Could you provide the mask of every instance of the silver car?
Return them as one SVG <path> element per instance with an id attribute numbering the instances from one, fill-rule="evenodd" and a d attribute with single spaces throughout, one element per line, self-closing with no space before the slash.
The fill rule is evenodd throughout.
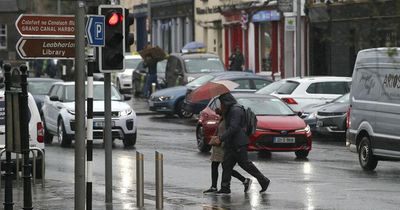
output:
<path id="1" fill-rule="evenodd" d="M 75 86 L 74 82 L 57 82 L 52 85 L 48 96 L 46 96 L 43 106 L 43 110 L 45 130 L 45 142 L 52 143 L 53 135 L 57 136 L 57 138 L 62 147 L 70 146 L 72 139 L 74 139 L 75 123 Z M 136 112 L 123 100 L 129 100 L 130 97 L 121 95 L 115 87 L 111 85 L 112 129 L 112 139 L 122 139 L 125 147 L 132 146 L 136 143 L 137 126 L 136 125 Z M 104 119 L 104 83 L 99 81 L 94 82 L 93 95 L 93 139 L 103 139 Z"/>

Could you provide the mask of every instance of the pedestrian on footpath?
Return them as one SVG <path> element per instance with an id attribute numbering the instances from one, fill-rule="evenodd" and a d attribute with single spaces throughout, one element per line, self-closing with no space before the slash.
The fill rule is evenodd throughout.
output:
<path id="1" fill-rule="evenodd" d="M 216 114 L 220 115 L 220 119 L 217 130 L 216 135 L 211 137 L 210 143 L 212 146 L 212 151 L 210 159 L 211 161 L 211 174 L 212 182 L 211 187 L 203 192 L 204 194 L 209 193 L 215 193 L 218 191 L 217 188 L 218 176 L 219 176 L 218 172 L 218 168 L 221 163 L 224 164 L 223 162 L 224 156 L 223 144 L 222 144 L 216 139 L 220 135 L 225 131 L 225 123 L 222 116 L 220 109 L 216 109 Z M 251 184 L 252 180 L 243 176 L 238 172 L 236 170 L 232 170 L 232 176 L 236 178 L 242 182 L 244 186 L 244 192 L 247 192 Z"/>
<path id="2" fill-rule="evenodd" d="M 249 143 L 249 139 L 244 130 L 246 124 L 245 113 L 244 109 L 239 105 L 233 96 L 229 93 L 226 93 L 219 96 L 221 104 L 222 115 L 225 120 L 225 126 L 226 130 L 219 136 L 219 140 L 224 144 L 224 154 L 221 188 L 216 194 L 231 194 L 230 185 L 231 177 L 233 169 L 236 163 L 243 169 L 257 179 L 261 187 L 260 193 L 265 192 L 269 186 L 270 180 L 264 176 L 248 158 L 247 147 Z"/>
<path id="3" fill-rule="evenodd" d="M 143 91 L 144 97 L 149 98 L 152 91 L 152 83 L 155 83 L 156 87 L 156 89 L 158 89 L 157 70 L 157 60 L 154 59 L 150 56 L 146 56 L 144 60 L 144 67 L 148 68 L 144 90 Z"/>
<path id="4" fill-rule="evenodd" d="M 239 46 L 237 45 L 234 52 L 233 51 L 229 58 L 230 63 L 229 68 L 230 66 L 229 71 L 243 71 L 244 60 L 244 56 L 241 51 Z"/>

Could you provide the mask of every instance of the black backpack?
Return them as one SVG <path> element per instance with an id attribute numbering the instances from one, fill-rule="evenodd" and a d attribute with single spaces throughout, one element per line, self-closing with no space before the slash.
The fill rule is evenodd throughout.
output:
<path id="1" fill-rule="evenodd" d="M 255 133 L 255 132 L 257 128 L 257 119 L 255 113 L 249 108 L 250 107 L 246 108 L 241 105 L 237 105 L 239 106 L 244 110 L 245 114 L 245 121 L 244 130 L 247 136 L 250 136 Z"/>

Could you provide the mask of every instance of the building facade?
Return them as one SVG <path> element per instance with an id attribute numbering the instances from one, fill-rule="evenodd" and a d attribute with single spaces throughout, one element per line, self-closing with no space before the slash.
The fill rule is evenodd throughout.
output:
<path id="1" fill-rule="evenodd" d="M 396 0 L 379 1 L 357 0 L 350 1 L 309 1 L 307 9 L 310 25 L 310 45 L 310 74 L 315 75 L 324 75 L 351 76 L 353 71 L 355 61 L 358 51 L 368 48 L 379 47 L 398 47 L 400 43 L 400 1 Z"/>
<path id="2" fill-rule="evenodd" d="M 151 0 L 147 3 L 150 3 L 151 25 L 151 41 L 152 45 L 157 45 L 161 47 L 165 51 L 169 53 L 180 52 L 182 47 L 186 44 L 194 40 L 194 0 L 178 0 L 174 1 L 166 0 Z"/>

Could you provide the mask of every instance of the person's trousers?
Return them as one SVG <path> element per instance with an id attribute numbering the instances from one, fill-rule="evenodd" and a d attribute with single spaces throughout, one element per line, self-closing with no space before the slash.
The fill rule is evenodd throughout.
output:
<path id="1" fill-rule="evenodd" d="M 218 174 L 218 167 L 220 163 L 221 162 L 213 161 L 212 160 L 211 169 L 212 183 L 211 187 L 213 187 L 217 188 Z M 245 177 L 240 174 L 240 173 L 235 170 L 232 170 L 232 176 L 236 178 L 242 182 L 246 181 L 245 180 Z"/>
<path id="2" fill-rule="evenodd" d="M 243 146 L 239 148 L 226 148 L 224 157 L 223 166 L 222 180 L 221 185 L 221 189 L 229 189 L 230 191 L 230 185 L 232 172 L 234 167 L 236 163 L 244 170 L 251 175 L 257 179 L 259 183 L 262 187 L 267 185 L 268 181 L 268 180 L 256 167 L 252 162 L 248 160 L 247 147 L 248 146 Z"/>
<path id="3" fill-rule="evenodd" d="M 144 97 L 149 97 L 152 90 L 152 83 L 155 83 L 156 85 L 156 89 L 158 89 L 158 85 L 157 74 L 148 74 L 146 78 L 145 87 L 144 85 L 143 93 Z"/>

